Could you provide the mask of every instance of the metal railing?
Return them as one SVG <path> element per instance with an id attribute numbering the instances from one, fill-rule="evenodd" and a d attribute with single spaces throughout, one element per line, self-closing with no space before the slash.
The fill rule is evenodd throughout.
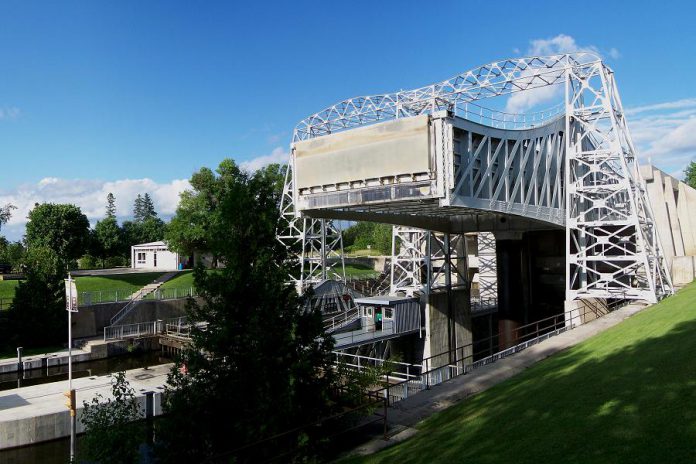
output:
<path id="1" fill-rule="evenodd" d="M 89 305 L 115 303 L 122 302 L 127 302 L 131 300 L 134 293 L 133 290 L 123 289 L 116 289 L 114 290 L 108 290 L 88 292 L 79 292 L 78 297 L 79 304 L 87 306 Z M 174 299 L 197 296 L 198 294 L 194 287 L 184 287 L 182 288 L 169 288 L 159 289 L 145 296 L 144 299 L 155 300 L 161 300 Z"/>
<path id="2" fill-rule="evenodd" d="M 421 364 L 394 363 L 395 369 L 383 378 L 386 386 L 376 391 L 387 399 L 390 405 L 429 388 L 523 350 L 542 341 L 583 323 L 588 315 L 596 316 L 592 309 L 582 307 L 515 328 L 511 339 L 515 341 L 515 345 L 501 349 L 497 348 L 501 341 L 499 334 L 447 351 L 425 358 Z M 359 357 L 355 355 L 341 354 L 349 359 L 352 355 L 356 360 L 346 365 L 359 370 L 368 366 L 379 365 L 374 358 Z M 474 345 L 485 345 L 497 347 L 474 351 Z"/>
<path id="3" fill-rule="evenodd" d="M 104 327 L 104 341 L 115 340 L 122 340 L 126 338 L 134 338 L 146 336 L 156 335 L 162 332 L 162 321 L 153 321 L 149 322 Z"/>
<path id="4" fill-rule="evenodd" d="M 325 331 L 329 332 L 345 326 L 350 323 L 358 319 L 359 315 L 359 310 L 356 306 L 338 315 L 328 319 L 324 319 L 324 327 Z"/>
<path id="5" fill-rule="evenodd" d="M 175 335 L 186 330 L 190 332 L 190 326 L 187 322 L 187 318 L 184 316 L 165 320 L 150 321 L 139 323 L 108 326 L 104 328 L 104 341 L 115 340 L 120 340 L 128 338 L 134 338 L 164 334 Z"/>

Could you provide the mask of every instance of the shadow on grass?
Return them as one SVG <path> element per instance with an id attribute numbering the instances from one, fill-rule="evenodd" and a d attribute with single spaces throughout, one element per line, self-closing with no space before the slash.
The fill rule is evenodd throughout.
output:
<path id="1" fill-rule="evenodd" d="M 431 463 L 439 462 L 494 463 L 665 463 L 696 462 L 696 286 L 692 285 L 678 295 L 571 349 L 541 362 L 519 375 L 487 391 L 432 417 L 419 425 L 420 432 L 415 438 L 363 460 L 367 462 Z"/>

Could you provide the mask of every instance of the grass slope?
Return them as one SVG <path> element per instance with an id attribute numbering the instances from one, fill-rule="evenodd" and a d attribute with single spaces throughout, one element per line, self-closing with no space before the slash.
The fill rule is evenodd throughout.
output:
<path id="1" fill-rule="evenodd" d="M 452 462 L 477 463 L 696 463 L 696 282 L 677 294 L 610 329 L 568 350 L 551 357 L 506 382 L 431 417 L 418 425 L 419 433 L 412 439 L 372 456 L 349 462 L 384 463 L 397 462 L 401 464 Z"/>
<path id="2" fill-rule="evenodd" d="M 105 276 L 79 276 L 75 278 L 78 292 L 84 292 L 107 291 L 115 290 L 133 293 L 147 284 L 152 283 L 155 279 L 164 274 L 161 272 L 149 272 L 145 273 L 139 273 L 117 274 Z"/>

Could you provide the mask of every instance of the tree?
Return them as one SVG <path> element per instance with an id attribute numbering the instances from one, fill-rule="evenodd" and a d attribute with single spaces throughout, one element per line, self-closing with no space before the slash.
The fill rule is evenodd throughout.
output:
<path id="1" fill-rule="evenodd" d="M 18 270 L 24 259 L 25 253 L 25 247 L 20 241 L 12 242 L 7 241 L 4 237 L 0 237 L 0 263 L 9 264 L 13 270 Z"/>
<path id="2" fill-rule="evenodd" d="M 97 256 L 102 257 L 102 266 L 104 259 L 117 255 L 120 252 L 122 244 L 122 231 L 117 222 L 116 218 L 112 216 L 108 216 L 102 220 L 97 222 L 94 229 L 93 241 L 96 246 L 93 248 Z"/>
<path id="3" fill-rule="evenodd" d="M 56 328 L 66 327 L 67 319 L 65 308 L 65 288 L 63 283 L 65 264 L 55 250 L 44 246 L 33 246 L 28 249 L 25 261 L 25 279 L 19 283 L 15 291 L 15 296 L 9 310 L 9 321 L 16 346 L 32 347 L 53 344 L 64 340 L 65 332 Z"/>
<path id="4" fill-rule="evenodd" d="M 5 206 L 1 207 L 0 208 L 0 228 L 5 224 L 8 222 L 11 217 L 13 208 L 14 210 L 17 207 L 11 204 L 6 204 Z"/>
<path id="5" fill-rule="evenodd" d="M 182 360 L 189 372 L 184 375 L 177 365 L 171 372 L 164 407 L 167 414 L 160 437 L 163 462 L 194 462 L 219 452 L 229 451 L 245 444 L 312 421 L 325 414 L 330 406 L 328 392 L 335 379 L 331 366 L 333 339 L 324 333 L 320 313 L 316 310 L 305 310 L 304 301 L 287 282 L 287 269 L 281 264 L 286 262 L 287 250 L 275 238 L 278 193 L 269 178 L 258 172 L 253 175 L 240 170 L 232 160 L 224 160 L 215 174 L 204 168 L 191 178 L 193 189 L 187 196 L 189 203 L 209 205 L 208 215 L 187 215 L 193 227 L 201 226 L 200 237 L 227 265 L 216 273 L 208 273 L 199 265 L 194 271 L 194 281 L 204 303 L 189 302 L 188 316 L 191 321 L 206 321 L 205 331 L 193 328 L 192 345 L 184 352 Z"/>
<path id="6" fill-rule="evenodd" d="M 683 181 L 691 187 L 696 189 L 696 161 L 691 161 L 684 171 L 685 179 Z"/>
<path id="7" fill-rule="evenodd" d="M 66 264 L 71 260 L 77 259 L 84 254 L 89 238 L 89 221 L 77 206 L 69 204 L 59 204 L 45 203 L 36 206 L 29 214 L 26 229 L 25 241 L 28 248 L 37 247 L 45 247 L 54 251 L 62 262 Z"/>
<path id="8" fill-rule="evenodd" d="M 143 209 L 144 205 L 143 204 L 143 197 L 139 193 L 134 201 L 133 212 L 133 217 L 135 222 L 141 222 L 143 219 L 144 210 Z"/>
<path id="9" fill-rule="evenodd" d="M 111 218 L 115 219 L 116 218 L 116 214 L 115 197 L 112 193 L 108 193 L 107 198 L 106 214 L 106 218 Z"/>
<path id="10" fill-rule="evenodd" d="M 175 215 L 167 226 L 166 239 L 169 247 L 182 255 L 192 255 L 195 251 L 215 253 L 217 240 L 224 240 L 224 237 L 211 237 L 210 231 L 216 216 L 210 214 L 218 208 L 225 183 L 209 168 L 201 168 L 198 172 L 194 173 L 190 181 L 192 189 L 184 191 L 180 194 L 180 199 Z M 284 186 L 286 165 L 271 164 L 256 171 L 255 175 L 272 186 L 274 196 L 277 206 L 279 206 Z"/>
<path id="11" fill-rule="evenodd" d="M 364 222 L 358 222 L 344 231 L 343 235 L 344 247 L 356 249 L 360 250 L 367 249 L 368 245 L 373 249 L 385 255 L 391 255 L 392 225 Z"/>
<path id="12" fill-rule="evenodd" d="M 149 219 L 157 217 L 157 213 L 155 209 L 153 201 L 149 194 L 150 193 L 145 193 L 142 199 L 142 220 L 145 221 Z"/>
<path id="13" fill-rule="evenodd" d="M 112 375 L 112 392 L 113 400 L 109 398 L 105 400 L 101 393 L 94 396 L 91 402 L 84 401 L 81 421 L 85 427 L 85 436 L 83 441 L 85 458 L 91 461 L 103 464 L 137 463 L 138 453 L 138 446 L 144 435 L 142 425 L 135 422 L 143 416 L 135 397 L 135 393 L 125 377 L 125 372 L 117 372 Z"/>

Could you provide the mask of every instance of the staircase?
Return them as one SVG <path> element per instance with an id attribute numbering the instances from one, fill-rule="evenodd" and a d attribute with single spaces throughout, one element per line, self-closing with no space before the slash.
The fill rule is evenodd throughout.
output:
<path id="1" fill-rule="evenodd" d="M 146 285 L 130 296 L 130 301 L 115 315 L 111 318 L 110 323 L 111 326 L 115 325 L 124 319 L 127 315 L 131 313 L 135 306 L 147 296 L 156 291 L 167 281 L 177 275 L 177 272 L 171 272 L 158 277 L 153 283 Z"/>

